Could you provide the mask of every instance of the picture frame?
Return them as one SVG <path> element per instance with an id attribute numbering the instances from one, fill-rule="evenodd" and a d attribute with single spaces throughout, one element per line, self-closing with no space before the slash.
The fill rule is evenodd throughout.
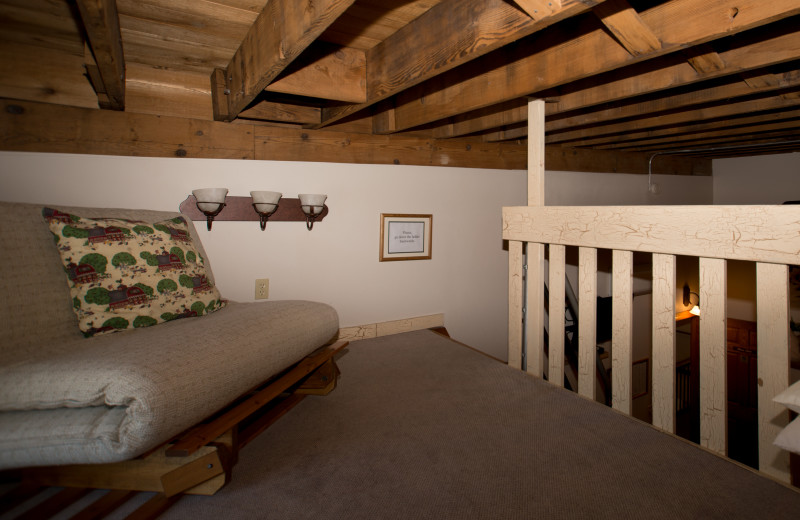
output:
<path id="1" fill-rule="evenodd" d="M 381 214 L 380 239 L 380 252 L 379 261 L 427 260 L 432 258 L 432 214 Z"/>

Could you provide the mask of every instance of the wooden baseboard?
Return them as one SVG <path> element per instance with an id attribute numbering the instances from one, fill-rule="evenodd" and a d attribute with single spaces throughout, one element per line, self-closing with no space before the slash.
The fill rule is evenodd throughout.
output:
<path id="1" fill-rule="evenodd" d="M 341 328 L 339 332 L 339 340 L 345 340 L 352 341 L 389 335 L 444 326 L 444 314 L 430 315 L 392 321 Z"/>

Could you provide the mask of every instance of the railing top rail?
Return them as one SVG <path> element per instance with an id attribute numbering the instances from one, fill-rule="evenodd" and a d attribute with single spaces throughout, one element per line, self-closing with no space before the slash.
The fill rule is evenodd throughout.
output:
<path id="1" fill-rule="evenodd" d="M 583 206 L 509 207 L 503 208 L 503 238 L 509 240 L 680 255 L 697 256 L 793 265 L 800 264 L 800 205 L 756 205 L 750 206 Z"/>

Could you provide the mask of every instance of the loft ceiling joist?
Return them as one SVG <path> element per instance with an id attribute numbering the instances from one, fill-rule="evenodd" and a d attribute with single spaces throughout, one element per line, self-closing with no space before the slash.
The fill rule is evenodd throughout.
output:
<path id="1" fill-rule="evenodd" d="M 99 107 L 117 110 L 123 110 L 125 106 L 125 65 L 118 14 L 115 0 L 77 0 L 77 4 L 87 37 L 90 53 L 87 52 L 87 70 L 98 97 Z"/>
<path id="2" fill-rule="evenodd" d="M 121 109 L 145 129 L 156 125 L 136 116 L 172 117 L 203 122 L 221 121 L 257 136 L 257 146 L 285 157 L 284 149 L 296 151 L 301 161 L 309 149 L 330 161 L 404 161 L 393 151 L 403 143 L 415 149 L 414 160 L 429 165 L 427 148 L 458 151 L 459 164 L 471 163 L 475 167 L 511 167 L 526 150 L 528 98 L 543 98 L 549 159 L 566 169 L 621 168 L 639 172 L 641 158 L 660 150 L 706 148 L 714 143 L 767 142 L 769 150 L 800 150 L 791 140 L 800 91 L 800 2 L 794 0 L 332 0 L 205 0 L 198 2 L 161 0 L 0 0 L 0 96 L 11 106 L 28 107 L 21 101 L 45 103 L 36 109 L 38 115 L 54 106 Z M 80 127 L 69 121 L 57 121 L 26 138 L 25 146 L 48 150 L 55 134 Z M 0 114 L 0 149 L 19 149 L 21 141 L 7 132 L 36 125 L 19 123 L 24 114 Z M 121 145 L 122 133 L 108 151 L 140 149 L 149 154 L 146 135 L 131 147 Z M 176 142 L 192 142 L 193 136 L 175 136 Z M 70 145 L 81 151 L 78 134 Z M 207 152 L 194 146 L 186 154 Z M 116 9 L 117 29 L 109 16 Z M 174 146 L 171 138 L 158 150 Z M 119 52 L 106 51 L 116 43 Z"/>

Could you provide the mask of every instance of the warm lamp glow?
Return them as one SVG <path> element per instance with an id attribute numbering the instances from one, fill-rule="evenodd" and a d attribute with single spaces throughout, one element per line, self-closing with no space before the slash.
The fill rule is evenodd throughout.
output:
<path id="1" fill-rule="evenodd" d="M 700 310 L 698 306 L 699 305 L 694 305 L 690 310 L 689 312 L 694 315 L 697 316 L 701 315 L 700 314 Z"/>

